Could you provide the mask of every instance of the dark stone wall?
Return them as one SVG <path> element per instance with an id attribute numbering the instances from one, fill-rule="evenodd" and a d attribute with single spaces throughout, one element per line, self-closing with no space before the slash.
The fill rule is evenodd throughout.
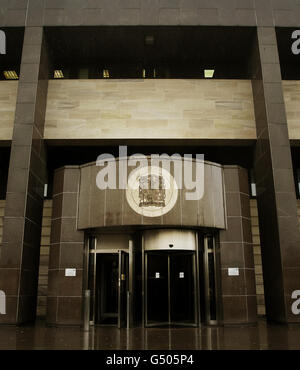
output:
<path id="1" fill-rule="evenodd" d="M 77 231 L 77 220 L 78 198 L 80 175 L 80 169 L 77 167 L 66 167 L 66 168 L 56 171 L 54 180 L 53 201 L 52 221 L 50 243 L 50 256 L 48 278 L 47 323 L 51 325 L 81 325 L 82 294 L 84 242 L 84 231 Z M 76 277 L 65 276 L 65 268 L 76 268 Z"/>
<path id="2" fill-rule="evenodd" d="M 251 227 L 250 208 L 248 177 L 247 170 L 236 166 L 224 166 L 224 172 L 225 192 L 226 200 L 227 226 L 226 230 L 220 231 L 220 252 L 221 274 L 221 291 L 223 310 L 223 324 L 242 324 L 255 323 L 257 319 L 255 276 L 252 239 Z M 228 276 L 228 268 L 239 268 L 239 276 Z"/>
<path id="3" fill-rule="evenodd" d="M 34 320 L 36 308 L 40 245 L 41 225 L 43 206 L 44 186 L 46 179 L 46 159 L 43 138 L 44 125 L 47 97 L 49 62 L 46 45 L 43 38 L 43 27 L 27 27 L 25 31 L 22 59 L 12 143 L 7 189 L 0 264 L 0 274 L 1 288 L 7 293 L 7 315 L 0 315 L 0 323 L 8 323 L 17 324 Z"/>
<path id="4" fill-rule="evenodd" d="M 292 314 L 291 309 L 291 295 L 293 291 L 299 289 L 300 273 L 300 237 L 298 216 L 290 146 L 282 86 L 280 66 L 276 41 L 275 29 L 271 27 L 258 27 L 257 32 L 257 42 L 253 52 L 252 69 L 254 73 L 252 82 L 257 132 L 257 140 L 254 161 L 255 172 L 257 183 L 257 197 L 261 243 L 266 309 L 268 319 L 281 322 L 300 322 L 300 317 Z"/>

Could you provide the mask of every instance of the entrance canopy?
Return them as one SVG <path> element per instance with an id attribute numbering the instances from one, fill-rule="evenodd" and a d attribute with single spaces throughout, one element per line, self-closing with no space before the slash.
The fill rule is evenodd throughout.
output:
<path id="1" fill-rule="evenodd" d="M 139 157 L 126 157 L 120 158 L 102 157 L 95 163 L 88 164 L 80 167 L 80 176 L 78 225 L 79 229 L 97 228 L 111 226 L 134 226 L 138 225 L 183 226 L 205 227 L 225 229 L 225 217 L 223 171 L 221 165 L 197 159 L 170 156 L 160 157 L 158 161 L 152 158 L 140 155 Z"/>

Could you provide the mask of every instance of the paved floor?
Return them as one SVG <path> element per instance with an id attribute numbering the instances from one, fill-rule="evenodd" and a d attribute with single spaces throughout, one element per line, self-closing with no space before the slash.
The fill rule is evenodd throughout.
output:
<path id="1" fill-rule="evenodd" d="M 300 325 L 285 326 L 285 325 L 268 324 L 261 319 L 256 327 L 235 327 L 217 328 L 203 327 L 198 329 L 192 328 L 134 328 L 129 330 L 110 327 L 98 327 L 85 334 L 80 328 L 52 328 L 46 327 L 44 322 L 40 320 L 34 326 L 12 327 L 0 326 L 0 349 L 17 349 L 21 350 L 32 349 L 105 349 L 109 350 L 122 349 L 136 350 L 147 349 L 167 350 L 172 349 L 183 350 L 206 349 L 295 349 L 300 350 Z"/>

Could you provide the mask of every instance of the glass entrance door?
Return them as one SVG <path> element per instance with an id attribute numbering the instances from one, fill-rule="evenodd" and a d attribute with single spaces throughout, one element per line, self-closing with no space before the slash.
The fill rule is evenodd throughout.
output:
<path id="1" fill-rule="evenodd" d="M 176 254 L 169 254 L 170 264 L 170 310 L 171 322 L 178 325 L 192 325 L 196 323 L 195 296 L 195 253 L 187 254 Z"/>
<path id="2" fill-rule="evenodd" d="M 118 287 L 119 263 L 117 254 L 102 254 L 98 253 L 96 259 L 96 275 L 95 308 L 95 323 L 102 325 L 117 325 L 118 321 L 118 297 L 119 291 Z"/>
<path id="3" fill-rule="evenodd" d="M 175 252 L 147 252 L 145 263 L 145 322 L 146 326 L 174 325 L 195 326 L 197 321 L 196 298 L 196 278 L 195 253 L 181 251 Z"/>
<path id="4" fill-rule="evenodd" d="M 90 263 L 89 288 L 91 292 L 91 309 L 90 311 L 92 324 L 100 325 L 114 325 L 120 328 L 127 325 L 127 294 L 129 286 L 129 257 L 127 252 L 119 251 L 116 253 L 90 253 Z"/>
<path id="5" fill-rule="evenodd" d="M 169 266 L 168 268 L 169 258 L 168 254 L 156 253 L 147 252 L 146 255 L 146 302 L 145 309 L 146 307 L 146 326 L 158 324 L 163 325 L 169 324 Z"/>

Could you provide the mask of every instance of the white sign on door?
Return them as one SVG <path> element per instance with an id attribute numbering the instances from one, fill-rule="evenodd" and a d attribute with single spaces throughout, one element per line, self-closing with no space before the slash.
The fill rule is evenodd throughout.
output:
<path id="1" fill-rule="evenodd" d="M 160 273 L 158 272 L 155 273 L 155 278 L 160 278 Z"/>
<path id="2" fill-rule="evenodd" d="M 184 278 L 184 272 L 180 272 L 179 274 L 179 278 Z"/>

